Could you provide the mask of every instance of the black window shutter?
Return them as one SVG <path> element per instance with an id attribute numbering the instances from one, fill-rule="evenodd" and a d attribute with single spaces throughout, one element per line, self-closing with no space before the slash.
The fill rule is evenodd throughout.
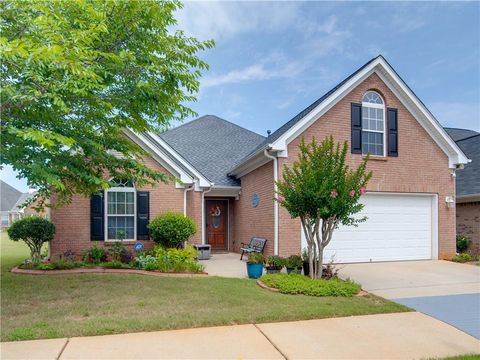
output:
<path id="1" fill-rule="evenodd" d="M 91 226 L 91 240 L 99 241 L 100 240 L 104 240 L 104 192 L 102 192 L 95 194 L 91 196 L 90 206 Z"/>
<path id="2" fill-rule="evenodd" d="M 352 103 L 351 106 L 351 152 L 357 154 L 362 154 L 362 108 L 361 104 Z"/>
<path id="3" fill-rule="evenodd" d="M 388 124 L 388 156 L 397 157 L 398 155 L 398 113 L 397 109 L 393 108 L 388 108 L 387 110 L 388 116 L 387 114 Z"/>
<path id="4" fill-rule="evenodd" d="M 149 234 L 147 226 L 149 222 L 149 215 L 150 211 L 149 206 L 149 192 L 143 191 L 138 191 L 137 194 L 137 240 L 149 240 Z"/>

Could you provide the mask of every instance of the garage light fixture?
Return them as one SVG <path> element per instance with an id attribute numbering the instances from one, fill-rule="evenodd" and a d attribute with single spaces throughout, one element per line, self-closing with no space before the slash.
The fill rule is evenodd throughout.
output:
<path id="1" fill-rule="evenodd" d="M 446 202 L 448 207 L 451 208 L 455 207 L 455 200 L 453 196 L 447 196 L 445 199 Z"/>

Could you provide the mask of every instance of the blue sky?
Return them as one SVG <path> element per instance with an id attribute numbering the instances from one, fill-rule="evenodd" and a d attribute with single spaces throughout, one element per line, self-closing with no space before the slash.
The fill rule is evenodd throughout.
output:
<path id="1" fill-rule="evenodd" d="M 216 47 L 201 55 L 210 65 L 210 71 L 203 76 L 198 102 L 190 105 L 199 115 L 214 114 L 264 135 L 268 129 L 276 129 L 370 59 L 380 54 L 384 56 L 444 126 L 467 128 L 480 131 L 480 2 L 230 2 L 188 2 L 177 15 L 179 26 L 189 34 L 202 39 L 216 39 Z M 4 169 L 2 179 L 23 190 L 27 187 L 24 182 L 15 180 L 11 169 Z"/>

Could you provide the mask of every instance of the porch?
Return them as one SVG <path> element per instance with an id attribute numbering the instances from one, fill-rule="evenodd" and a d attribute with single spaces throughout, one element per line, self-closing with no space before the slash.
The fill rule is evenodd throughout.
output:
<path id="1" fill-rule="evenodd" d="M 217 276 L 233 278 L 244 278 L 247 276 L 246 269 L 246 261 L 240 260 L 240 254 L 231 252 L 226 253 L 213 253 L 209 260 L 201 260 L 200 262 L 205 266 L 205 270 L 209 275 L 213 276 Z"/>

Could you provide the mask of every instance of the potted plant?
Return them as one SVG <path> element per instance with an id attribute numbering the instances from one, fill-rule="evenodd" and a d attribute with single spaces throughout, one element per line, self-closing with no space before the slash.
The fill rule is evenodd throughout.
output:
<path id="1" fill-rule="evenodd" d="M 247 264 L 246 263 L 247 269 L 247 273 L 249 278 L 256 279 L 261 277 L 263 273 L 263 264 L 264 258 L 263 254 L 255 252 L 249 254 Z"/>
<path id="2" fill-rule="evenodd" d="M 297 273 L 301 273 L 302 269 L 303 263 L 302 257 L 298 255 L 292 255 L 287 258 L 286 263 L 287 273 L 293 273 L 291 272 Z"/>
<path id="3" fill-rule="evenodd" d="M 268 274 L 270 274 L 279 273 L 282 269 L 284 265 L 284 259 L 278 256 L 269 256 L 267 259 L 265 268 L 266 268 Z"/>

